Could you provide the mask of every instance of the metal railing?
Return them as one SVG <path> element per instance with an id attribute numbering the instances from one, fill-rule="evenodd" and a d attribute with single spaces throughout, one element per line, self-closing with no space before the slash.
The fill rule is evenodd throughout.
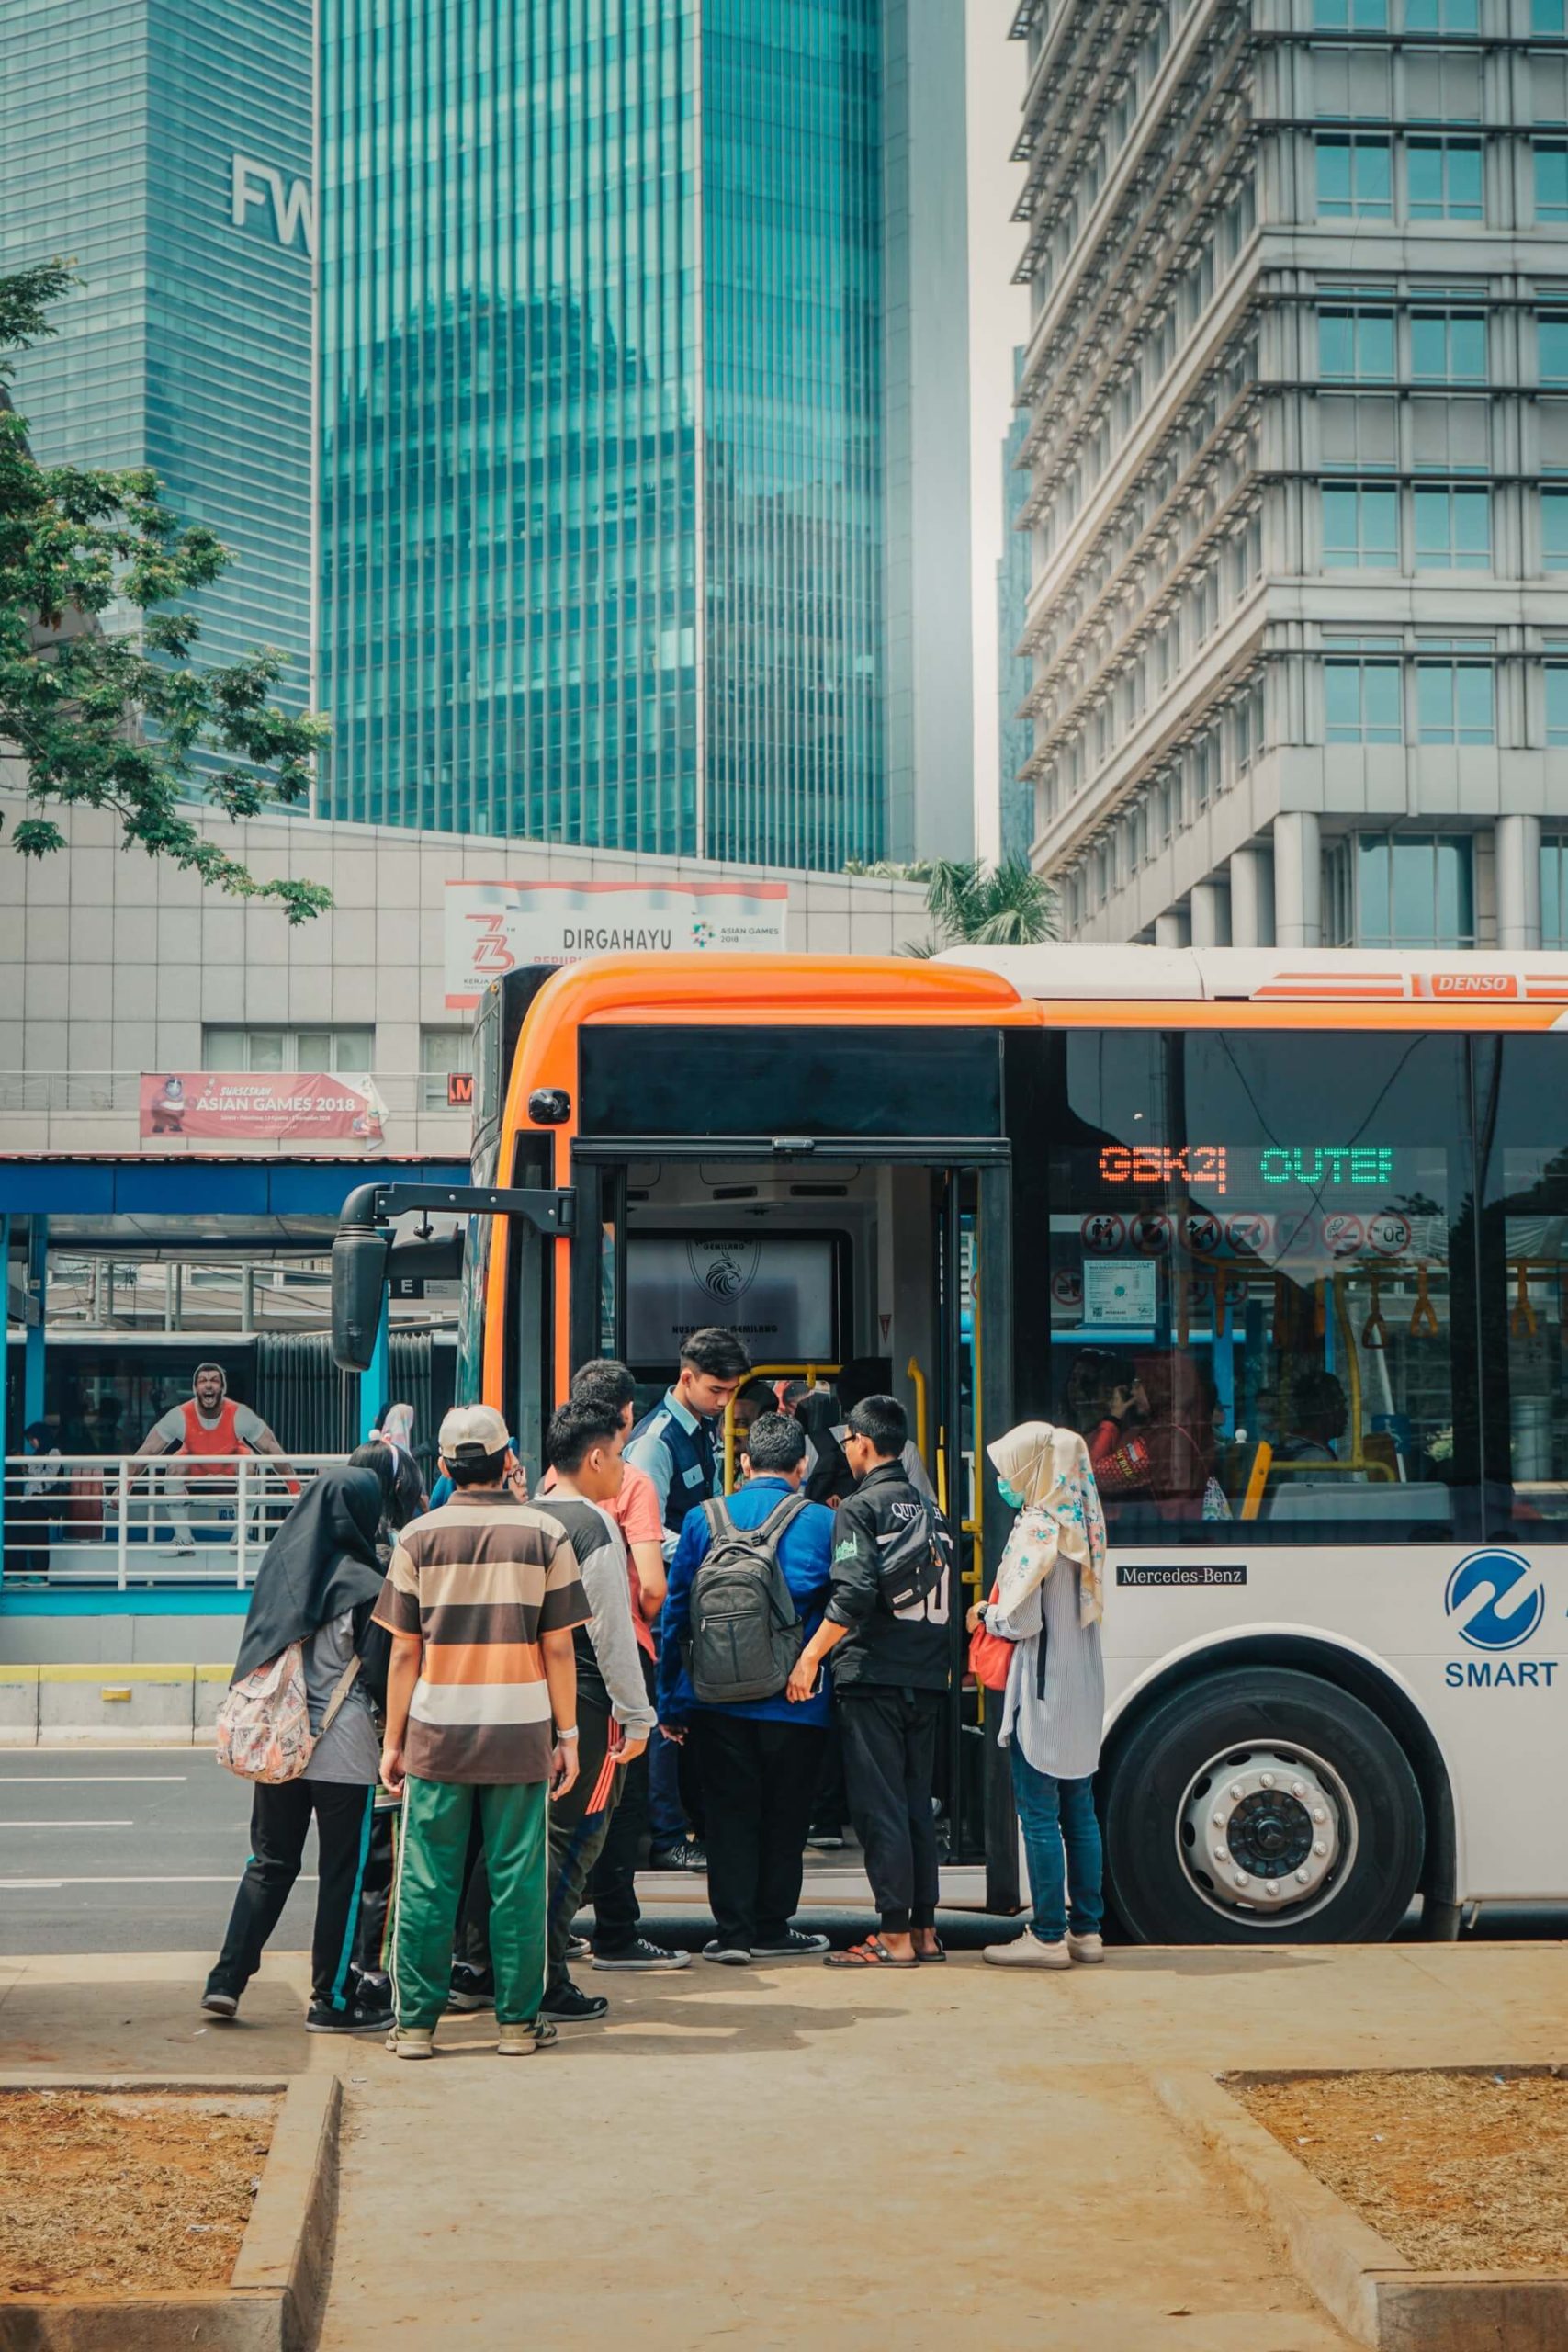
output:
<path id="1" fill-rule="evenodd" d="M 5 1514 L 0 1525 L 0 1573 L 8 1590 L 112 1589 L 222 1585 L 243 1589 L 253 1581 L 263 1552 L 308 1482 L 343 1454 L 136 1457 L 53 1453 L 6 1457 L 0 1477 Z"/>

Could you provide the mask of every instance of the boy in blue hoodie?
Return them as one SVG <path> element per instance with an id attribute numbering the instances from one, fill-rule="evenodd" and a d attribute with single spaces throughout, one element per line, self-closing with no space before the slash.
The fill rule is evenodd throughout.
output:
<path id="1" fill-rule="evenodd" d="M 658 1693 L 660 1724 L 695 1744 L 705 1797 L 709 1898 L 718 1932 L 704 1950 L 705 1959 L 729 1966 L 822 1954 L 829 1941 L 790 1925 L 801 1894 L 804 1852 L 830 1721 L 831 1698 L 826 1675 L 819 1691 L 804 1703 L 791 1704 L 782 1686 L 776 1696 L 743 1702 L 704 1704 L 696 1700 L 684 1665 L 693 1582 L 713 1536 L 705 1510 L 688 1514 L 671 1565 L 662 1618 Z M 790 1415 L 770 1411 L 756 1419 L 743 1445 L 744 1485 L 727 1499 L 731 1522 L 744 1531 L 759 1528 L 801 1485 L 807 1459 L 806 1432 Z M 833 1514 L 808 1502 L 783 1531 L 776 1555 L 809 1639 L 820 1621 L 830 1589 Z"/>

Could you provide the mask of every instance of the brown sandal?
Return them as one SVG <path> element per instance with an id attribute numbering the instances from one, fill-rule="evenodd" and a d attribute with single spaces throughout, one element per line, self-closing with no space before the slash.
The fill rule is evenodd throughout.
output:
<path id="1" fill-rule="evenodd" d="M 890 1953 L 878 1936 L 874 1935 L 862 1943 L 851 1946 L 841 1952 L 830 1953 L 825 1957 L 823 1965 L 838 1968 L 866 1967 L 916 1968 L 919 1963 L 916 1959 L 900 1959 Z"/>

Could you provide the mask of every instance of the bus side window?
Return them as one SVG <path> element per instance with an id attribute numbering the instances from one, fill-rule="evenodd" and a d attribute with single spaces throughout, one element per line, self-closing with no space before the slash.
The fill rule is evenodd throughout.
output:
<path id="1" fill-rule="evenodd" d="M 1568 1039 L 1552 1035 L 1491 1040 L 1476 1086 L 1483 1133 L 1490 1137 L 1483 1225 L 1483 1392 L 1488 1410 L 1486 1464 L 1490 1532 L 1521 1541 L 1563 1540 L 1568 1534 L 1568 1404 L 1563 1377 L 1564 1294 L 1568 1282 L 1568 1110 L 1564 1110 Z"/>
<path id="2" fill-rule="evenodd" d="M 1449 1224 L 1470 1193 L 1470 1151 L 1464 1041 L 1395 1033 L 1351 1036 L 1284 1031 L 1070 1033 L 1064 1042 L 1067 1096 L 1049 1156 L 1052 1413 L 1087 1437 L 1112 1538 L 1127 1544 L 1399 1541 L 1453 1524 L 1455 1477 Z"/>

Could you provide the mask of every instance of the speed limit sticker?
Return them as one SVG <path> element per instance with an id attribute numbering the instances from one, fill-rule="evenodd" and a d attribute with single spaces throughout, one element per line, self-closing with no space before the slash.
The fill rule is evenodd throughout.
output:
<path id="1" fill-rule="evenodd" d="M 1386 1210 L 1377 1214 L 1368 1223 L 1367 1238 L 1372 1250 L 1385 1257 L 1399 1257 L 1408 1250 L 1412 1237 L 1411 1222 L 1401 1211 Z"/>

